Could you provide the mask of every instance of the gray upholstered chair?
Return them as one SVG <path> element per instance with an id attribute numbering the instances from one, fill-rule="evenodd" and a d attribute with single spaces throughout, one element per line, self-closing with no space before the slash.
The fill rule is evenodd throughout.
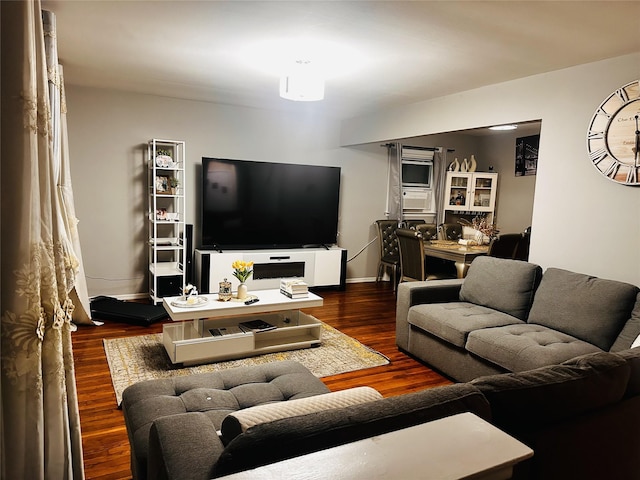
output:
<path id="1" fill-rule="evenodd" d="M 454 223 L 444 223 L 439 226 L 438 237 L 442 240 L 449 240 L 456 241 L 462 238 L 463 230 L 462 225 Z"/>
<path id="2" fill-rule="evenodd" d="M 378 230 L 378 236 L 380 248 L 380 256 L 377 277 L 376 281 L 380 281 L 386 269 L 391 270 L 391 276 L 394 292 L 399 279 L 400 261 L 400 257 L 396 232 L 398 228 L 398 224 L 397 220 L 388 220 L 378 220 L 375 222 Z"/>

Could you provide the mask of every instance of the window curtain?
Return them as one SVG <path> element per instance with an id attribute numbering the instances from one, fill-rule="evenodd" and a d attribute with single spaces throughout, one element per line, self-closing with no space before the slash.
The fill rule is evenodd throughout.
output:
<path id="1" fill-rule="evenodd" d="M 1 384 L 2 477 L 9 479 L 84 479 L 80 427 L 73 361 L 71 336 L 73 315 L 79 304 L 74 304 L 71 292 L 77 288 L 81 262 L 74 249 L 73 233 L 67 230 L 71 224 L 75 228 L 67 165 L 63 159 L 66 144 L 61 114 L 64 110 L 63 93 L 55 43 L 55 20 L 48 12 L 44 23 L 39 0 L 14 2 L 1 2 L 2 40 L 2 104 L 1 207 L 2 211 L 1 254 Z"/>
<path id="2" fill-rule="evenodd" d="M 444 148 L 439 148 L 434 154 L 434 169 L 433 174 L 434 184 L 433 188 L 434 190 L 434 198 L 436 214 L 436 224 L 443 223 L 444 219 L 442 213 L 444 210 L 444 193 L 447 162 L 447 150 Z"/>
<path id="3" fill-rule="evenodd" d="M 388 219 L 402 220 L 401 189 L 401 144 L 397 143 L 391 144 L 386 144 L 388 153 L 388 177 L 387 200 L 387 209 L 386 214 Z"/>
<path id="4" fill-rule="evenodd" d="M 388 174 L 387 203 L 387 217 L 390 219 L 397 219 L 399 222 L 404 220 L 402 210 L 402 181 L 401 177 L 402 149 L 402 143 L 389 143 L 385 145 L 388 151 L 388 163 L 389 167 Z M 433 171 L 433 190 L 435 215 L 436 223 L 439 223 L 440 214 L 443 210 L 444 206 L 443 201 L 443 191 L 444 187 L 447 162 L 447 149 L 440 147 L 434 148 Z"/>

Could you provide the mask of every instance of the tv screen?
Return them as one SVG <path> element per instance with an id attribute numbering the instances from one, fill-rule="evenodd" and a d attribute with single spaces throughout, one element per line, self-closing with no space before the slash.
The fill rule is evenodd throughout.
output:
<path id="1" fill-rule="evenodd" d="M 202 157 L 202 249 L 298 248 L 303 247 L 332 245 L 337 243 L 340 176 L 340 167 L 315 166 Z"/>

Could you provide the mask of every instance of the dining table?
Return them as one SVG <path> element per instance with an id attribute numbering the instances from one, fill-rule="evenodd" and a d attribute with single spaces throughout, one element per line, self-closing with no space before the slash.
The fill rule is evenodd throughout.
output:
<path id="1" fill-rule="evenodd" d="M 470 265 L 474 259 L 480 256 L 488 254 L 489 249 L 488 245 L 463 245 L 457 241 L 447 240 L 432 240 L 424 242 L 424 247 L 425 255 L 451 261 L 455 264 L 457 274 L 457 278 L 464 278 Z"/>

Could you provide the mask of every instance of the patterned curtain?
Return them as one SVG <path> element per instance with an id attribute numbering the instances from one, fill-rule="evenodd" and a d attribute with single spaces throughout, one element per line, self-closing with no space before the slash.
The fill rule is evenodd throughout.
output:
<path id="1" fill-rule="evenodd" d="M 45 33 L 39 1 L 1 2 L 2 38 L 2 102 L 1 203 L 2 207 L 1 258 L 1 341 L 2 477 L 9 479 L 84 479 L 80 428 L 71 342 L 72 321 L 75 307 L 70 294 L 76 286 L 80 263 L 67 228 L 69 219 L 58 184 L 65 171 L 62 160 L 63 136 L 54 133 L 54 125 L 62 126 L 59 113 L 63 110 L 61 83 L 55 50 L 55 31 L 49 28 Z M 46 13 L 48 26 L 54 26 L 53 17 Z M 54 62 L 47 65 L 47 57 Z"/>

